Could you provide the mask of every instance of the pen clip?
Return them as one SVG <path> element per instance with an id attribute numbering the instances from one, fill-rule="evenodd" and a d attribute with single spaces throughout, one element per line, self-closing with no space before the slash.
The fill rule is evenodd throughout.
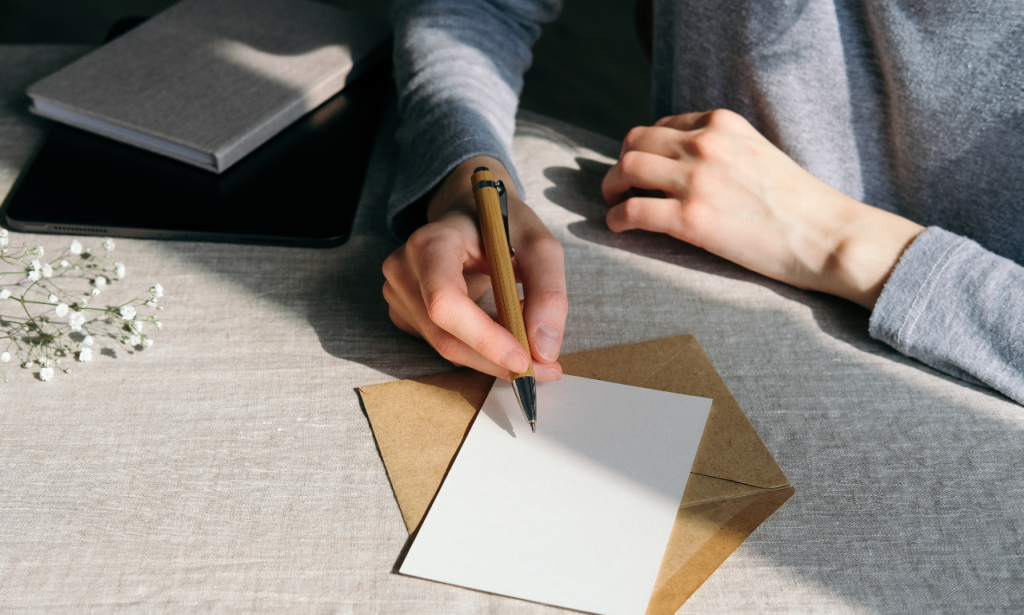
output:
<path id="1" fill-rule="evenodd" d="M 515 250 L 511 245 L 508 214 L 507 193 L 502 180 L 495 181 L 495 187 L 498 193 L 500 201 L 500 208 L 506 235 L 507 244 L 509 247 L 510 257 L 515 257 Z"/>

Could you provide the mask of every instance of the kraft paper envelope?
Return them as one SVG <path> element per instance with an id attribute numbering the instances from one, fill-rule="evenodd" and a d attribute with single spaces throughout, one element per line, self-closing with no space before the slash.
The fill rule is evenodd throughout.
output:
<path id="1" fill-rule="evenodd" d="M 646 614 L 663 615 L 674 613 L 751 532 L 793 495 L 795 491 L 693 336 L 689 335 L 561 356 L 560 361 L 566 374 L 670 392 L 711 398 L 713 403 Z M 359 392 L 409 533 L 413 532 L 427 510 L 472 421 L 491 388 L 495 378 L 465 369 L 445 374 L 364 387 Z"/>

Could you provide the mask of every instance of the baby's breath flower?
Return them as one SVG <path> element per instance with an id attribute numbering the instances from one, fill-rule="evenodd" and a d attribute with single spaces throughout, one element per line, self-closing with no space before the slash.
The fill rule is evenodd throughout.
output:
<path id="1" fill-rule="evenodd" d="M 154 327 L 158 330 L 162 330 L 163 325 L 160 321 L 154 320 L 153 323 Z"/>
<path id="2" fill-rule="evenodd" d="M 93 288 L 90 292 L 90 297 L 95 297 L 99 295 L 100 293 L 100 289 L 98 288 Z"/>
<path id="3" fill-rule="evenodd" d="M 44 278 L 52 278 L 53 270 L 50 264 L 47 263 L 42 265 L 41 273 Z"/>
<path id="4" fill-rule="evenodd" d="M 143 304 L 147 306 L 148 307 L 156 307 L 157 303 L 155 299 L 150 299 Z"/>
<path id="5" fill-rule="evenodd" d="M 50 367 L 44 367 L 39 371 L 39 376 L 40 380 L 44 381 L 48 381 L 53 377 L 54 373 L 54 369 Z"/>
<path id="6" fill-rule="evenodd" d="M 70 264 L 67 260 L 63 259 L 58 264 L 60 268 L 65 268 L 69 266 Z"/>
<path id="7" fill-rule="evenodd" d="M 29 272 L 27 277 L 31 281 L 35 282 L 40 280 L 41 276 L 40 272 L 38 271 L 33 270 Z"/>
<path id="8" fill-rule="evenodd" d="M 37 362 L 43 367 L 48 367 L 50 364 L 50 360 L 46 357 L 45 356 L 37 359 Z"/>
<path id="9" fill-rule="evenodd" d="M 160 298 L 164 295 L 162 284 L 157 283 L 149 289 L 154 298 Z"/>
<path id="10" fill-rule="evenodd" d="M 128 321 L 132 320 L 136 315 L 136 311 L 134 307 L 130 305 L 125 305 L 120 308 L 119 312 L 123 320 Z"/>
<path id="11" fill-rule="evenodd" d="M 72 254 L 79 255 L 82 253 L 82 245 L 77 239 L 72 241 L 69 249 Z"/>
<path id="12" fill-rule="evenodd" d="M 153 344 L 153 340 L 143 335 L 141 345 L 145 348 L 150 348 Z"/>
<path id="13" fill-rule="evenodd" d="M 115 247 L 114 241 L 110 238 L 105 238 L 102 243 L 102 247 L 107 251 L 112 251 Z"/>
<path id="14" fill-rule="evenodd" d="M 29 369 L 33 366 L 33 362 L 26 361 L 21 364 L 21 367 L 25 369 Z"/>
<path id="15" fill-rule="evenodd" d="M 0 353 L 0 362 L 7 363 L 9 362 L 11 357 L 9 353 L 9 352 L 4 351 L 1 355 Z"/>
<path id="16" fill-rule="evenodd" d="M 140 345 L 142 341 L 140 335 L 134 334 L 126 338 L 127 344 L 134 347 Z"/>
<path id="17" fill-rule="evenodd" d="M 48 298 L 49 303 L 57 303 L 59 300 L 57 296 L 51 293 Z"/>
<path id="18" fill-rule="evenodd" d="M 7 246 L 9 241 L 8 236 L 8 231 L 5 229 L 0 229 L 0 248 L 3 248 Z"/>
<path id="19" fill-rule="evenodd" d="M 92 350 L 88 348 L 83 348 L 85 349 L 80 350 L 78 354 L 77 360 L 80 362 L 86 362 L 91 361 L 92 357 Z"/>
<path id="20" fill-rule="evenodd" d="M 68 314 L 69 310 L 69 306 L 67 304 L 61 303 L 56 306 L 55 311 L 56 316 L 62 318 Z"/>
<path id="21" fill-rule="evenodd" d="M 98 288 L 103 287 L 107 284 L 108 280 L 105 276 L 100 275 L 96 277 L 93 281 L 93 285 Z"/>
<path id="22" fill-rule="evenodd" d="M 7 289 L 4 289 L 0 290 L 0 300 L 4 300 L 8 299 L 11 295 L 11 292 Z"/>
<path id="23" fill-rule="evenodd" d="M 83 339 L 82 343 L 83 345 L 90 346 L 94 344 L 94 340 L 92 336 L 87 336 Z"/>
<path id="24" fill-rule="evenodd" d="M 143 323 L 139 320 L 130 320 L 126 322 L 130 331 L 134 333 L 141 333 Z"/>
<path id="25" fill-rule="evenodd" d="M 29 251 L 29 254 L 39 256 L 43 256 L 45 252 L 44 247 L 39 244 Z"/>
<path id="26" fill-rule="evenodd" d="M 41 269 L 41 265 L 39 260 L 37 259 L 33 259 L 30 264 L 30 269 L 34 271 L 38 271 Z"/>
<path id="27" fill-rule="evenodd" d="M 70 327 L 73 331 L 80 331 L 85 320 L 85 315 L 80 311 L 72 311 L 68 318 L 68 322 Z"/>
<path id="28" fill-rule="evenodd" d="M 114 264 L 116 276 L 120 279 L 124 278 L 126 273 L 126 266 L 122 263 L 116 262 Z"/>

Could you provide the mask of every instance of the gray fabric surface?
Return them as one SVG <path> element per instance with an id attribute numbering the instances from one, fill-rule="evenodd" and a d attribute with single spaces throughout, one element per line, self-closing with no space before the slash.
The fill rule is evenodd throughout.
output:
<path id="1" fill-rule="evenodd" d="M 735 110 L 814 175 L 851 197 L 927 225 L 935 225 L 971 238 L 992 252 L 976 249 L 963 267 L 986 273 L 972 284 L 950 273 L 945 311 L 923 310 L 916 313 L 913 340 L 889 325 L 907 320 L 908 313 L 887 311 L 929 301 L 912 293 L 925 286 L 933 268 L 920 243 L 912 244 L 888 286 L 890 296 L 905 297 L 877 304 L 873 334 L 902 351 L 948 373 L 981 381 L 1024 404 L 1024 285 L 1006 283 L 1024 278 L 1024 163 L 1024 97 L 1020 88 L 1024 67 L 1024 4 L 1010 0 L 989 0 L 983 8 L 962 0 L 953 0 L 919 10 L 902 10 L 901 3 L 884 0 L 812 0 L 796 3 L 770 3 L 735 0 L 722 4 L 688 0 L 665 0 L 654 4 L 653 117 L 720 108 Z M 403 122 L 399 132 L 402 160 L 409 161 L 392 197 L 389 209 L 392 218 L 461 161 L 477 153 L 502 152 L 537 25 L 528 20 L 547 19 L 554 8 L 538 0 L 510 0 L 494 4 L 480 0 L 456 2 L 405 3 L 395 12 L 396 58 Z M 976 300 L 981 289 L 998 293 L 989 299 Z M 946 234 L 943 239 L 951 250 L 959 238 Z M 451 87 L 450 75 L 463 75 L 458 87 Z M 494 20 L 496 10 L 505 10 L 505 20 Z"/>
<path id="2" fill-rule="evenodd" d="M 15 367 L 0 393 L 0 613 L 181 613 L 524 614 L 562 611 L 390 573 L 408 537 L 354 387 L 450 369 L 428 346 L 399 332 L 388 321 L 379 265 L 397 245 L 388 235 L 384 206 L 397 149 L 386 130 L 378 145 L 352 239 L 337 250 L 313 250 L 119 239 L 116 252 L 129 274 L 116 288 L 164 284 L 165 326 L 151 349 L 129 356 L 120 350 L 43 384 Z M 841 300 L 776 283 L 669 238 L 638 232 L 615 235 L 605 228 L 599 184 L 619 145 L 536 116 L 521 116 L 512 150 L 534 207 L 565 247 L 571 307 L 564 340 L 567 353 L 693 332 L 798 492 L 741 546 L 679 612 L 684 613 L 816 613 L 902 615 L 909 613 L 1020 613 L 1024 600 L 1024 416 L 1012 402 L 907 359 L 867 334 L 869 313 Z M 26 114 L 18 91 L 80 50 L 9 46 L 0 50 L 0 194 L 4 194 L 42 136 L 43 122 Z M 72 238 L 12 233 L 12 242 L 61 246 Z"/>

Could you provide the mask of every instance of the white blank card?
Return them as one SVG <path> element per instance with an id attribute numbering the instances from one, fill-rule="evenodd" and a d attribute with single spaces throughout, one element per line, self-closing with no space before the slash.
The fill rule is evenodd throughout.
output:
<path id="1" fill-rule="evenodd" d="M 420 527 L 399 571 L 404 574 L 577 610 L 610 615 L 642 615 L 646 610 L 710 408 L 712 400 L 564 375 L 562 381 L 538 384 L 537 434 L 531 432 L 508 382 L 497 380 L 469 432 L 451 468 Z"/>

